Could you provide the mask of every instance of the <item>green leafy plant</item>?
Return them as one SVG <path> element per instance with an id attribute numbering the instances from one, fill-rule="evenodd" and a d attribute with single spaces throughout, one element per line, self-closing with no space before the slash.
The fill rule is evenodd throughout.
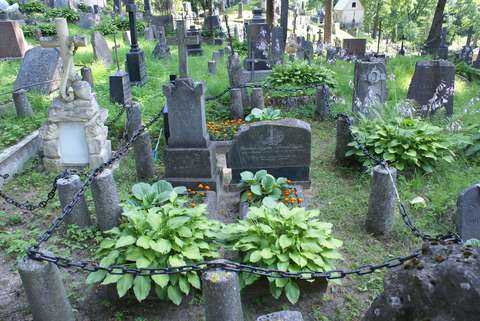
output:
<path id="1" fill-rule="evenodd" d="M 24 13 L 28 14 L 37 13 L 43 13 L 48 9 L 44 2 L 33 0 L 35 1 L 30 1 L 22 3 L 20 1 L 19 6 L 19 10 Z"/>
<path id="2" fill-rule="evenodd" d="M 225 227 L 222 237 L 229 249 L 239 251 L 242 263 L 249 264 L 270 269 L 293 272 L 306 271 L 325 271 L 333 269 L 333 260 L 342 258 L 337 249 L 342 246 L 342 241 L 333 238 L 331 234 L 333 224 L 321 222 L 319 218 L 319 212 L 302 208 L 289 209 L 284 204 L 277 204 L 273 206 L 252 207 L 249 211 L 247 218 L 237 223 Z M 277 299 L 284 293 L 289 301 L 294 304 L 298 301 L 300 294 L 300 289 L 295 279 L 268 278 L 271 294 Z M 261 277 L 257 275 L 248 273 L 240 273 L 241 288 L 252 284 Z"/>
<path id="3" fill-rule="evenodd" d="M 465 242 L 466 247 L 467 246 L 470 246 L 476 248 L 480 248 L 480 240 L 476 239 L 470 239 Z"/>
<path id="4" fill-rule="evenodd" d="M 247 42 L 242 42 L 235 39 L 233 39 L 232 44 L 234 51 L 240 56 L 246 56 L 248 52 Z"/>
<path id="5" fill-rule="evenodd" d="M 453 162 L 454 153 L 450 148 L 451 144 L 441 128 L 419 119 L 411 118 L 402 118 L 398 117 L 384 121 L 381 116 L 374 120 L 362 119 L 358 125 L 352 126 L 352 132 L 371 154 L 375 155 L 387 161 L 392 165 L 399 170 L 418 168 L 426 172 L 433 172 L 435 162 L 440 161 Z M 369 164 L 369 160 L 364 154 L 361 147 L 355 140 L 348 145 L 352 148 L 345 155 L 350 156 L 354 155 L 363 161 L 365 166 Z"/>
<path id="6" fill-rule="evenodd" d="M 257 108 L 253 108 L 248 116 L 245 118 L 246 122 L 250 123 L 259 121 L 274 120 L 282 119 L 282 112 L 278 109 L 274 109 L 269 107 L 267 108 L 261 109 Z"/>
<path id="7" fill-rule="evenodd" d="M 119 31 L 125 31 L 129 30 L 129 23 L 128 18 L 121 16 L 116 16 L 113 18 L 110 16 L 103 16 L 100 22 L 95 29 L 100 32 L 104 35 L 111 35 Z M 138 32 L 143 32 L 146 26 L 143 21 L 137 21 L 136 28 Z"/>
<path id="8" fill-rule="evenodd" d="M 38 23 L 38 28 L 43 36 L 52 36 L 56 35 L 56 28 L 54 24 L 52 23 L 40 23 L 39 25 Z"/>
<path id="9" fill-rule="evenodd" d="M 78 12 L 70 8 L 53 8 L 48 10 L 47 9 L 45 16 L 48 18 L 55 18 L 59 17 L 64 18 L 69 22 L 72 23 L 77 21 L 80 17 Z"/>
<path id="10" fill-rule="evenodd" d="M 466 131 L 468 135 L 467 141 L 465 145 L 465 152 L 466 156 L 471 157 L 475 157 L 479 155 L 480 155 L 480 126 L 479 124 L 476 124 L 469 126 Z"/>
<path id="11" fill-rule="evenodd" d="M 133 186 L 132 191 L 133 198 L 123 206 L 123 222 L 117 227 L 107 232 L 107 236 L 100 244 L 97 254 L 101 267 L 106 267 L 114 265 L 123 265 L 133 268 L 146 268 L 179 267 L 219 256 L 217 245 L 214 241 L 219 228 L 220 223 L 208 219 L 205 214 L 206 210 L 206 204 L 191 208 L 182 206 L 186 201 L 166 182 L 150 185 L 142 183 Z M 134 276 L 130 274 L 120 275 L 111 274 L 102 270 L 90 274 L 87 279 L 87 283 L 116 284 L 118 295 L 122 298 L 132 287 L 137 301 L 143 301 L 149 294 L 153 287 L 155 292 L 160 299 L 168 299 L 177 305 L 181 304 L 183 295 L 188 295 L 192 288 L 200 289 L 200 278 L 196 272 L 191 272 L 170 275 Z"/>
<path id="12" fill-rule="evenodd" d="M 242 191 L 241 198 L 241 202 L 248 202 L 251 204 L 262 204 L 275 203 L 282 198 L 282 191 L 290 188 L 287 178 L 281 177 L 276 179 L 265 170 L 260 170 L 254 174 L 249 171 L 245 171 L 240 174 L 241 178 L 240 187 Z"/>
<path id="13" fill-rule="evenodd" d="M 310 65 L 304 62 L 292 62 L 285 64 L 277 65 L 273 68 L 272 72 L 268 77 L 266 81 L 269 85 L 277 87 L 280 86 L 298 86 L 320 85 L 324 84 L 329 86 L 330 88 L 334 88 L 336 84 L 335 79 L 335 74 L 333 71 L 322 65 Z"/>

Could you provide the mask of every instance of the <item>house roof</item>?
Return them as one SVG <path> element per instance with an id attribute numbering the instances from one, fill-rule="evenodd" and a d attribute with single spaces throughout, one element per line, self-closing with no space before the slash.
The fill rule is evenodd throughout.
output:
<path id="1" fill-rule="evenodd" d="M 334 10 L 344 10 L 346 6 L 350 4 L 351 0 L 339 0 L 337 4 L 335 5 Z"/>

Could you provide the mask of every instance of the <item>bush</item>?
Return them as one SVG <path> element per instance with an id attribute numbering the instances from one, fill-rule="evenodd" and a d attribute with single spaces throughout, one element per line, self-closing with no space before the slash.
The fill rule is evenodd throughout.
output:
<path id="1" fill-rule="evenodd" d="M 335 75 L 333 71 L 322 65 L 310 65 L 304 62 L 295 62 L 275 66 L 266 81 L 270 85 L 274 87 L 283 86 L 294 86 L 299 87 L 317 85 L 326 85 L 331 88 L 335 88 Z"/>
<path id="2" fill-rule="evenodd" d="M 111 35 L 119 31 L 125 31 L 129 30 L 129 23 L 128 18 L 121 16 L 115 16 L 114 20 L 111 16 L 103 16 L 100 22 L 95 29 L 100 32 L 104 35 Z M 136 28 L 138 32 L 143 32 L 145 29 L 145 22 L 137 20 Z"/>
<path id="3" fill-rule="evenodd" d="M 362 119 L 358 125 L 352 126 L 352 132 L 370 153 L 387 161 L 393 166 L 399 170 L 418 168 L 426 172 L 433 172 L 435 161 L 442 161 L 452 162 L 455 155 L 450 148 L 451 144 L 441 128 L 415 118 L 403 118 L 397 117 L 387 120 L 380 117 L 374 120 Z M 352 148 L 347 152 L 347 156 L 355 155 L 361 159 L 365 165 L 369 165 L 369 159 L 365 157 L 360 146 L 357 142 L 353 141 L 348 145 Z"/>
<path id="4" fill-rule="evenodd" d="M 342 242 L 331 237 L 332 224 L 319 221 L 319 211 L 308 211 L 303 208 L 288 209 L 284 204 L 278 204 L 273 207 L 251 207 L 246 219 L 234 224 L 226 226 L 222 237 L 226 243 L 228 248 L 239 252 L 242 264 L 250 264 L 265 268 L 291 272 L 308 271 L 325 271 L 333 269 L 332 259 L 342 259 L 337 249 L 342 246 Z M 300 294 L 300 289 L 295 279 L 268 278 L 271 294 L 278 299 L 284 292 L 289 301 L 294 304 L 298 301 Z M 239 275 L 242 288 L 252 284 L 261 277 L 257 275 L 243 272 Z"/>
<path id="5" fill-rule="evenodd" d="M 266 108 L 262 109 L 256 108 L 252 109 L 249 115 L 245 118 L 246 122 L 250 123 L 259 121 L 276 120 L 282 119 L 282 114 L 280 110 L 271 108 Z"/>
<path id="6" fill-rule="evenodd" d="M 70 24 L 79 20 L 79 13 L 72 9 L 68 8 L 54 8 L 48 10 L 45 15 L 48 18 L 65 18 Z"/>
<path id="7" fill-rule="evenodd" d="M 470 81 L 480 81 L 480 70 L 473 67 L 464 62 L 460 62 L 456 64 L 456 73 L 469 80 Z"/>
<path id="8" fill-rule="evenodd" d="M 246 42 L 242 42 L 235 39 L 233 39 L 232 43 L 234 51 L 240 56 L 246 56 L 248 53 L 248 49 L 247 44 Z"/>
<path id="9" fill-rule="evenodd" d="M 35 34 L 38 29 L 38 27 L 34 25 L 29 25 L 25 24 L 22 26 L 22 30 L 25 37 L 34 38 L 35 36 Z"/>
<path id="10" fill-rule="evenodd" d="M 217 246 L 213 241 L 218 231 L 220 223 L 208 219 L 205 214 L 206 208 L 205 204 L 193 208 L 185 206 L 188 202 L 185 197 L 179 196 L 179 192 L 184 192 L 186 188 L 174 188 L 167 182 L 161 181 L 151 185 L 143 183 L 134 185 L 132 189 L 133 197 L 123 207 L 124 221 L 117 227 L 107 232 L 108 236 L 101 243 L 97 255 L 101 267 L 106 267 L 114 265 L 123 265 L 133 268 L 145 268 L 178 267 L 205 260 L 219 257 Z M 189 294 L 191 288 L 200 289 L 200 278 L 196 272 L 169 275 L 135 276 L 131 274 L 119 275 L 110 274 L 105 271 L 100 270 L 89 275 L 87 279 L 87 283 L 116 284 L 118 294 L 121 298 L 133 287 L 133 291 L 138 301 L 143 301 L 148 295 L 153 287 L 158 297 L 163 300 L 168 299 L 178 306 L 181 302 L 183 296 Z"/>
<path id="11" fill-rule="evenodd" d="M 20 11 L 27 14 L 38 13 L 43 13 L 48 9 L 44 2 L 33 0 L 35 1 L 30 1 L 23 3 L 19 2 L 19 7 Z"/>
<path id="12" fill-rule="evenodd" d="M 465 148 L 465 152 L 466 156 L 471 157 L 475 157 L 480 156 L 480 125 L 478 124 L 474 124 L 467 128 L 466 132 L 468 136 L 468 137 Z"/>

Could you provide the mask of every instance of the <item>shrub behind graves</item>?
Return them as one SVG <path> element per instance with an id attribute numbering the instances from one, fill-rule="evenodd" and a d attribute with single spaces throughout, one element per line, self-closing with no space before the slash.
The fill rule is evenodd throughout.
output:
<path id="1" fill-rule="evenodd" d="M 452 162 L 455 155 L 450 148 L 451 144 L 448 138 L 441 128 L 419 119 L 395 117 L 391 119 L 385 120 L 380 116 L 374 120 L 362 119 L 359 124 L 352 127 L 352 132 L 367 149 L 371 153 L 387 161 L 397 169 L 402 170 L 418 168 L 428 172 L 433 172 L 435 163 L 441 161 Z M 347 156 L 355 155 L 361 159 L 366 166 L 370 165 L 370 160 L 365 156 L 361 148 L 357 142 L 353 141 L 348 145 L 352 148 L 347 152 Z"/>
<path id="2" fill-rule="evenodd" d="M 289 62 L 291 63 L 276 65 L 273 69 L 266 81 L 268 84 L 274 87 L 281 86 L 295 86 L 297 87 L 315 85 L 320 85 L 324 84 L 329 86 L 330 88 L 334 88 L 336 83 L 335 80 L 335 75 L 333 71 L 322 65 L 310 65 L 304 62 Z"/>
<path id="3" fill-rule="evenodd" d="M 123 265 L 133 268 L 177 267 L 201 261 L 218 257 L 217 245 L 214 241 L 220 223 L 208 219 L 205 214 L 206 210 L 205 204 L 195 207 L 187 207 L 188 201 L 176 192 L 183 192 L 185 188 L 174 188 L 167 182 L 161 181 L 152 185 L 142 183 L 134 185 L 132 189 L 132 197 L 123 207 L 124 220 L 119 226 L 107 232 L 108 236 L 101 243 L 96 255 L 100 260 L 100 266 Z M 168 275 L 140 276 L 134 276 L 130 274 L 120 275 L 113 275 L 101 270 L 90 274 L 87 283 L 116 284 L 118 294 L 121 298 L 132 288 L 138 301 L 143 301 L 148 295 L 153 287 L 158 297 L 162 299 L 168 299 L 178 306 L 181 302 L 183 296 L 188 295 L 192 287 L 200 290 L 200 278 L 196 272 Z"/>
<path id="4" fill-rule="evenodd" d="M 480 124 L 474 124 L 467 128 L 468 139 L 465 148 L 465 152 L 466 156 L 471 157 L 475 157 L 480 156 Z"/>
<path id="5" fill-rule="evenodd" d="M 246 56 L 248 52 L 247 42 L 242 42 L 235 39 L 233 39 L 233 43 L 232 43 L 234 51 L 240 56 Z"/>
<path id="6" fill-rule="evenodd" d="M 45 15 L 48 18 L 64 18 L 70 23 L 76 22 L 80 17 L 78 12 L 70 8 L 52 8 L 47 11 Z"/>
<path id="7" fill-rule="evenodd" d="M 280 110 L 271 108 L 267 108 L 261 109 L 257 108 L 253 108 L 248 116 L 245 118 L 246 122 L 250 123 L 254 122 L 272 120 L 278 120 L 282 118 L 282 114 Z"/>
<path id="8" fill-rule="evenodd" d="M 34 0 L 35 1 L 30 1 L 22 3 L 19 3 L 19 7 L 20 11 L 27 14 L 36 13 L 43 13 L 47 10 L 47 6 L 43 2 Z"/>
<path id="9" fill-rule="evenodd" d="M 342 241 L 333 238 L 331 234 L 332 230 L 332 224 L 319 221 L 319 212 L 302 208 L 289 209 L 284 204 L 278 204 L 272 207 L 250 207 L 247 218 L 238 223 L 225 226 L 222 236 L 228 247 L 233 250 L 239 251 L 242 263 L 266 268 L 292 272 L 307 271 L 326 271 L 333 268 L 332 260 L 342 258 L 337 249 L 342 246 Z M 300 289 L 295 279 L 268 278 L 271 294 L 277 299 L 284 293 L 289 301 L 294 304 L 298 301 L 300 294 Z M 242 288 L 252 284 L 261 277 L 250 273 L 240 273 L 240 280 Z"/>
<path id="10" fill-rule="evenodd" d="M 110 16 L 103 16 L 100 22 L 95 29 L 100 32 L 104 35 L 111 35 L 119 31 L 125 31 L 129 30 L 129 23 L 128 18 L 121 16 L 116 16 L 113 18 Z M 143 32 L 145 28 L 145 22 L 137 20 L 136 28 L 138 32 Z"/>

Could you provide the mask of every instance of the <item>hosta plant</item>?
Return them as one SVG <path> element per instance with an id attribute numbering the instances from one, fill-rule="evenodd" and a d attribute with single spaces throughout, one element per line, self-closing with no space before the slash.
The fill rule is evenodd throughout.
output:
<path id="1" fill-rule="evenodd" d="M 291 272 L 310 271 L 322 272 L 333 269 L 333 260 L 342 258 L 337 249 L 342 246 L 342 242 L 332 237 L 332 224 L 319 221 L 319 212 L 302 208 L 289 209 L 284 204 L 277 204 L 273 206 L 266 206 L 250 208 L 247 218 L 236 223 L 225 227 L 222 236 L 228 248 L 239 252 L 242 263 L 265 268 Z M 268 278 L 271 294 L 277 299 L 284 293 L 289 301 L 294 305 L 298 300 L 301 293 L 296 279 Z M 240 273 L 241 288 L 252 284 L 261 277 L 257 275 L 248 273 Z"/>
<path id="2" fill-rule="evenodd" d="M 282 199 L 283 191 L 290 189 L 289 181 L 285 178 L 281 177 L 277 179 L 273 175 L 268 174 L 266 170 L 261 170 L 255 173 L 249 171 L 245 171 L 240 174 L 241 179 L 240 183 L 240 187 L 242 191 L 241 198 L 241 202 L 247 202 L 252 205 L 258 205 L 268 203 L 274 203 Z"/>
<path id="3" fill-rule="evenodd" d="M 384 120 L 380 117 L 374 120 L 363 119 L 356 125 L 352 127 L 352 132 L 370 153 L 387 161 L 393 166 L 399 170 L 419 168 L 426 172 L 433 172 L 435 163 L 440 161 L 453 162 L 454 153 L 450 147 L 451 144 L 441 128 L 419 119 L 413 118 L 403 118 L 399 117 L 387 120 Z M 355 155 L 361 159 L 367 166 L 370 161 L 364 154 L 361 147 L 356 141 L 352 141 L 349 145 L 351 147 L 346 156 Z"/>
<path id="4" fill-rule="evenodd" d="M 261 109 L 257 108 L 253 108 L 250 113 L 245 119 L 245 121 L 249 123 L 261 121 L 273 120 L 277 120 L 282 119 L 282 114 L 280 110 L 271 108 L 267 108 Z"/>
<path id="5" fill-rule="evenodd" d="M 335 74 L 333 71 L 322 65 L 308 64 L 304 62 L 294 62 L 285 64 L 277 65 L 273 68 L 272 72 L 266 80 L 267 84 L 275 87 L 282 86 L 298 86 L 321 85 L 323 84 L 327 85 L 331 88 L 335 87 Z"/>
<path id="6" fill-rule="evenodd" d="M 158 194 L 147 190 L 146 186 L 136 187 L 132 192 L 135 198 L 123 205 L 123 221 L 119 226 L 107 232 L 106 238 L 101 242 L 97 254 L 97 258 L 101 267 L 120 265 L 132 268 L 152 268 L 177 267 L 219 257 L 217 245 L 214 240 L 219 228 L 220 223 L 208 219 L 205 214 L 206 208 L 205 203 L 194 208 L 181 206 L 183 202 L 175 190 L 168 191 L 169 197 L 163 201 L 151 201 L 158 198 L 149 195 Z M 119 275 L 110 274 L 105 271 L 100 270 L 90 274 L 87 279 L 87 283 L 115 284 L 119 297 L 123 297 L 131 289 L 138 301 L 143 301 L 152 290 L 162 299 L 168 299 L 178 306 L 181 302 L 183 296 L 188 295 L 193 288 L 200 289 L 200 279 L 197 272 L 191 272 L 169 275 L 135 276 L 131 274 Z M 164 190 L 160 195 L 166 195 Z M 151 204 L 163 204 L 157 206 Z"/>

